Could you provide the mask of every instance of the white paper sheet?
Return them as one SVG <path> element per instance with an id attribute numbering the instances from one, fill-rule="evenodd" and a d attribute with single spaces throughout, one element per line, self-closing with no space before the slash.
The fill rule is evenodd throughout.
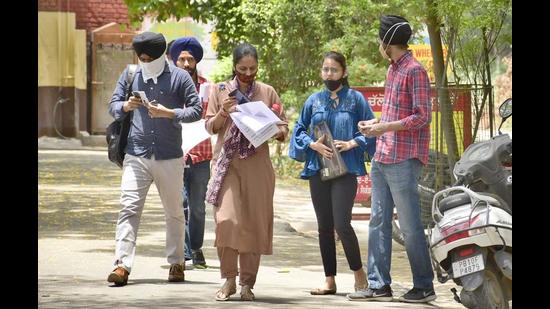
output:
<path id="1" fill-rule="evenodd" d="M 182 149 L 185 154 L 191 149 L 198 144 L 208 138 L 210 138 L 210 134 L 206 131 L 205 126 L 205 122 L 204 118 L 194 122 L 188 123 L 181 123 L 182 129 Z"/>
<path id="2" fill-rule="evenodd" d="M 210 90 L 210 84 L 207 82 L 200 84 L 199 91 L 199 98 L 200 98 L 202 102 L 208 102 Z"/>
<path id="3" fill-rule="evenodd" d="M 247 139 L 251 142 L 254 147 L 258 147 L 278 132 L 279 132 L 277 125 L 284 123 L 261 101 L 255 101 L 239 105 L 236 106 L 237 111 L 229 114 L 231 117 L 235 124 Z"/>

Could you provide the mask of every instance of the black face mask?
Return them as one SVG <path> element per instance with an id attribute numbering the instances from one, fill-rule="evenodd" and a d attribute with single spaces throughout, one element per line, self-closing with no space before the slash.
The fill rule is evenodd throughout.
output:
<path id="1" fill-rule="evenodd" d="M 324 80 L 324 83 L 327 89 L 331 91 L 333 91 L 337 89 L 342 83 L 343 79 L 342 78 L 338 80 Z"/>

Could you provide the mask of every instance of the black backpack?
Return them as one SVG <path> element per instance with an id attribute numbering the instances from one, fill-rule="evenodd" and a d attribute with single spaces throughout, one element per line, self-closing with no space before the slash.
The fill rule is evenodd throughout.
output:
<path id="1" fill-rule="evenodd" d="M 126 117 L 121 121 L 114 121 L 110 124 L 108 126 L 106 130 L 106 139 L 108 146 L 108 156 L 109 160 L 121 168 L 122 168 L 125 154 L 124 150 L 127 144 L 127 140 L 129 132 L 133 111 L 130 111 Z M 131 93 L 131 86 L 132 86 L 137 65 L 129 63 L 127 72 L 126 81 L 125 97 L 127 101 Z"/>

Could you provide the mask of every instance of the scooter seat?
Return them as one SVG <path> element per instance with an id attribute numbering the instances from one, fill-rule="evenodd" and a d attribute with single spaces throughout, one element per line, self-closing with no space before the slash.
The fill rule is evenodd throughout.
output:
<path id="1" fill-rule="evenodd" d="M 471 200 L 468 194 L 464 193 L 458 193 L 460 194 L 456 194 L 443 198 L 439 203 L 439 209 L 442 214 L 451 209 L 460 206 L 471 203 Z"/>
<path id="2" fill-rule="evenodd" d="M 459 193 L 447 197 L 442 199 L 439 203 L 439 209 L 442 214 L 449 210 L 453 208 L 471 203 L 471 199 L 467 193 Z M 511 215 L 513 214 L 509 207 L 504 200 L 497 195 L 483 192 L 478 192 L 479 194 L 491 197 L 497 200 L 498 203 L 491 205 L 502 209 Z"/>

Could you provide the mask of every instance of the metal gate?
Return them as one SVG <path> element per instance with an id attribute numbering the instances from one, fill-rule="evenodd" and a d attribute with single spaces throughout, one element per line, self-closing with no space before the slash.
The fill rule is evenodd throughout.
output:
<path id="1" fill-rule="evenodd" d="M 108 114 L 108 106 L 118 79 L 127 64 L 136 63 L 137 59 L 133 51 L 131 43 L 133 38 L 136 33 L 130 30 L 123 30 L 121 25 L 115 23 L 111 23 L 92 31 L 92 75 L 91 88 L 92 92 L 91 107 L 91 134 L 105 134 L 107 125 L 114 119 Z"/>

